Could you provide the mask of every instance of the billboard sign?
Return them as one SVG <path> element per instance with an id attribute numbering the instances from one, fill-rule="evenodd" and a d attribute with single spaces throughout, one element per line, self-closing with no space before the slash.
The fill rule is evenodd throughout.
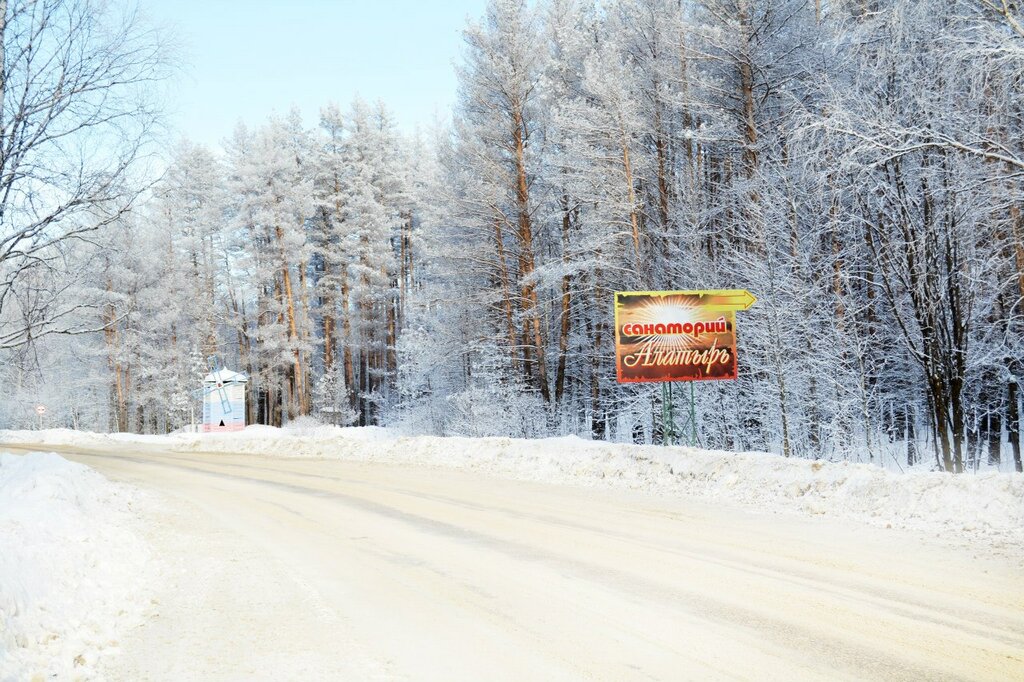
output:
<path id="1" fill-rule="evenodd" d="M 736 379 L 737 372 L 735 311 L 749 308 L 757 299 L 746 290 L 705 290 L 701 291 L 671 291 L 615 292 L 615 337 L 617 378 L 620 383 L 657 382 Z"/>

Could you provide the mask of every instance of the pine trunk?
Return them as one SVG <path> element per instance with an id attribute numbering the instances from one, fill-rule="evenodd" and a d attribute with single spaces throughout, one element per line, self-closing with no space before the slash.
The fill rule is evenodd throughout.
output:
<path id="1" fill-rule="evenodd" d="M 518 215 L 518 227 L 520 246 L 520 268 L 522 305 L 524 310 L 524 329 L 529 341 L 531 353 L 531 375 L 536 376 L 536 383 L 546 404 L 551 402 L 548 382 L 545 352 L 545 341 L 541 321 L 536 284 L 531 280 L 535 267 L 533 234 L 525 156 L 526 134 L 522 112 L 518 107 L 512 111 L 516 174 L 516 196 Z"/>
<path id="2" fill-rule="evenodd" d="M 275 228 L 275 234 L 280 246 L 282 287 L 289 341 L 293 347 L 293 360 L 292 371 L 289 383 L 289 396 L 288 415 L 289 421 L 302 413 L 301 394 L 303 390 L 302 382 L 303 372 L 302 358 L 298 346 L 299 340 L 296 316 L 295 299 L 292 285 L 290 269 L 284 249 L 283 231 L 279 226 Z"/>
<path id="3" fill-rule="evenodd" d="M 636 270 L 643 280 L 644 264 L 641 249 L 641 239 L 634 184 L 633 172 L 626 134 L 623 129 L 621 139 L 622 160 L 629 210 L 629 216 L 634 252 Z M 647 282 L 641 281 L 641 288 L 645 286 Z"/>
<path id="4" fill-rule="evenodd" d="M 555 386 L 555 402 L 561 404 L 564 393 L 570 327 L 571 287 L 571 277 L 567 274 L 562 278 L 558 364 L 557 368 Z M 562 261 L 564 267 L 568 268 L 568 252 L 570 240 L 571 215 L 567 197 L 563 196 L 562 203 Z"/>
<path id="5" fill-rule="evenodd" d="M 494 219 L 495 239 L 499 270 L 499 279 L 502 291 L 502 305 L 507 333 L 513 374 L 519 375 L 519 358 L 517 338 L 514 318 L 510 278 L 504 246 L 504 239 L 501 227 L 503 216 L 497 215 Z"/>
<path id="6" fill-rule="evenodd" d="M 1007 426 L 1007 431 L 1013 455 L 1016 472 L 1024 472 L 1024 468 L 1022 468 L 1022 447 L 1021 438 L 1019 398 L 1018 383 L 1014 381 L 1010 381 L 1008 385 Z"/>
<path id="7" fill-rule="evenodd" d="M 356 409 L 355 392 L 355 377 L 352 348 L 351 317 L 349 305 L 349 287 L 347 273 L 343 273 L 341 280 L 341 306 L 342 322 L 343 366 L 345 381 L 345 387 L 348 404 L 352 409 Z"/>

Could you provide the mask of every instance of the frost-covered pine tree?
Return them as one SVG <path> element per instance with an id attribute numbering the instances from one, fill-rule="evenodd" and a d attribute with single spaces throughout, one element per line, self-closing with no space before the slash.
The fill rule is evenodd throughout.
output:
<path id="1" fill-rule="evenodd" d="M 251 388 L 267 422 L 275 424 L 310 412 L 310 385 L 311 323 L 307 274 L 311 253 L 305 226 L 313 211 L 312 168 L 306 161 L 310 146 L 296 111 L 286 119 L 273 119 L 253 133 L 239 128 L 228 149 L 230 208 L 239 264 L 246 276 L 244 298 L 255 297 L 253 308 L 242 318 L 240 333 L 254 339 L 249 350 L 252 376 Z"/>

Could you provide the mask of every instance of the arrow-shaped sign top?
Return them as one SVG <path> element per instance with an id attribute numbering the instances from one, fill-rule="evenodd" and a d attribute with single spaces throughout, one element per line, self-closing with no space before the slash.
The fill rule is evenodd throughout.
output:
<path id="1" fill-rule="evenodd" d="M 745 310 L 751 307 L 757 300 L 748 290 L 711 290 L 707 291 L 684 292 L 701 295 L 702 306 L 712 310 Z"/>
<path id="2" fill-rule="evenodd" d="M 680 295 L 700 297 L 700 306 L 705 309 L 718 311 L 745 310 L 751 307 L 757 300 L 755 296 L 746 290 L 737 290 L 684 290 L 662 291 L 632 292 L 619 292 L 625 295 L 641 295 L 655 297 L 663 297 Z"/>
<path id="3" fill-rule="evenodd" d="M 751 307 L 757 300 L 755 296 L 746 290 L 732 290 L 681 290 L 659 291 L 642 291 L 616 292 L 616 305 L 623 301 L 618 297 L 641 296 L 657 298 L 675 296 L 692 296 L 700 298 L 699 305 L 706 310 L 719 311 L 726 311 L 745 310 Z"/>

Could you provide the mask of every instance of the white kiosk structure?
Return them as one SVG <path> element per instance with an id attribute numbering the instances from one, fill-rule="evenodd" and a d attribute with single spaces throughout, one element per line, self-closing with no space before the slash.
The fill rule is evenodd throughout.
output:
<path id="1" fill-rule="evenodd" d="M 201 432 L 239 431 L 245 428 L 245 403 L 246 385 L 249 379 L 244 375 L 223 367 L 213 371 L 204 378 L 203 399 L 203 417 Z"/>

